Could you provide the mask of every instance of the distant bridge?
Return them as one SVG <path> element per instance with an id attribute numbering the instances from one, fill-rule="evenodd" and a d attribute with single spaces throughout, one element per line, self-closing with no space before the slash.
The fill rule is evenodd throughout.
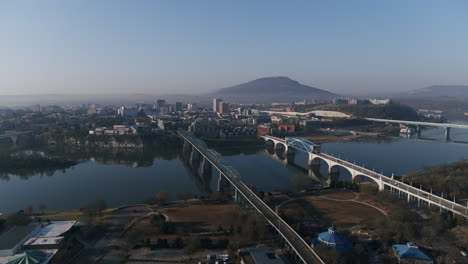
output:
<path id="1" fill-rule="evenodd" d="M 338 174 L 340 167 L 346 169 L 351 175 L 353 181 L 366 177 L 372 180 L 378 185 L 379 191 L 383 191 L 387 187 L 391 192 L 396 192 L 400 195 L 406 196 L 408 202 L 415 201 L 419 204 L 417 205 L 426 204 L 430 206 L 435 206 L 461 216 L 468 218 L 468 207 L 442 197 L 422 189 L 422 187 L 418 188 L 406 183 L 397 180 L 393 178 L 370 170 L 361 166 L 355 164 L 327 154 L 321 153 L 315 144 L 305 139 L 293 138 L 289 138 L 283 139 L 270 136 L 260 136 L 265 140 L 266 144 L 273 143 L 275 151 L 283 150 L 286 157 L 292 158 L 290 153 L 294 153 L 295 150 L 306 152 L 308 155 L 308 163 L 309 169 L 314 166 L 320 166 L 320 161 L 324 161 L 328 165 L 329 175 Z"/>
<path id="2" fill-rule="evenodd" d="M 0 135 L 0 140 L 9 139 L 11 139 L 13 143 L 16 143 L 17 140 L 20 135 L 29 134 L 33 133 L 31 132 L 33 131 L 23 131 L 21 132 L 17 132 L 4 134 Z"/>
<path id="3" fill-rule="evenodd" d="M 444 128 L 445 130 L 445 137 L 448 141 L 450 138 L 450 129 L 455 128 L 464 129 L 468 129 L 468 125 L 457 124 L 451 123 L 445 123 L 423 122 L 418 121 L 398 120 L 382 119 L 370 118 L 366 118 L 366 120 L 374 122 L 388 123 L 391 124 L 397 124 L 409 126 L 415 126 L 419 136 L 421 132 L 421 127 L 437 127 Z"/>
<path id="4" fill-rule="evenodd" d="M 220 189 L 223 180 L 227 180 L 234 188 L 235 193 L 234 195 L 236 202 L 240 195 L 258 211 L 267 221 L 285 240 L 290 247 L 303 263 L 324 263 L 321 259 L 303 238 L 266 204 L 249 188 L 241 181 L 239 172 L 225 162 L 220 154 L 213 150 L 208 148 L 206 144 L 191 133 L 184 130 L 179 129 L 178 133 L 184 140 L 184 145 L 183 150 L 186 154 L 190 154 L 190 162 L 192 163 L 196 160 L 202 158 L 202 162 L 201 169 L 203 174 L 211 173 L 212 167 L 216 168 L 219 172 L 218 189 Z"/>

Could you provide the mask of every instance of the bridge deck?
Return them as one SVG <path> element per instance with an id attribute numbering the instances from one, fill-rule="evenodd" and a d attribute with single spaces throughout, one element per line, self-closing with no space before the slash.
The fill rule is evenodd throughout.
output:
<path id="1" fill-rule="evenodd" d="M 381 180 L 386 185 L 403 192 L 425 201 L 443 208 L 444 209 L 463 216 L 468 218 L 468 207 L 455 202 L 451 201 L 419 188 L 417 188 L 409 184 L 404 183 L 391 178 L 385 175 L 372 171 L 368 169 L 326 154 L 322 153 L 316 153 L 316 155 L 322 157 L 322 158 L 331 160 L 345 167 L 347 167 L 359 172 L 363 174 L 362 175 L 371 177 L 377 180 Z"/>
<path id="2" fill-rule="evenodd" d="M 273 226 L 292 248 L 304 263 L 324 263 L 311 247 L 305 242 L 303 238 L 266 204 L 249 188 L 241 181 L 238 172 L 233 168 L 226 164 L 220 155 L 216 152 L 207 148 L 205 143 L 192 135 L 192 134 L 183 130 L 179 130 L 178 133 L 194 147 L 203 156 L 209 160 L 226 178 L 257 211 L 264 216 L 271 226 Z"/>
<path id="3" fill-rule="evenodd" d="M 18 135 L 33 133 L 30 131 L 24 131 L 22 132 L 18 132 L 14 133 L 4 134 L 0 135 L 0 139 L 4 139 L 9 138 L 16 136 L 20 136 Z"/>
<path id="4" fill-rule="evenodd" d="M 455 128 L 468 129 L 468 125 L 449 123 L 443 123 L 423 122 L 417 121 L 397 120 L 382 119 L 370 118 L 366 118 L 366 120 L 377 122 L 391 123 L 396 124 L 416 125 L 423 126 L 428 126 L 448 128 Z"/>
<path id="5" fill-rule="evenodd" d="M 462 216 L 468 218 L 468 206 L 463 205 L 436 195 L 432 193 L 405 183 L 398 181 L 387 176 L 370 170 L 368 169 L 330 155 L 318 152 L 313 152 L 313 155 L 317 156 L 325 160 L 331 161 L 345 168 L 351 169 L 363 175 L 371 178 L 378 182 L 382 181 L 383 185 L 388 186 L 395 189 L 429 203 Z M 270 136 L 262 136 L 262 137 L 280 142 L 283 144 L 289 144 L 286 140 Z M 288 147 L 294 147 L 293 145 Z M 298 149 L 303 151 L 303 149 Z"/>

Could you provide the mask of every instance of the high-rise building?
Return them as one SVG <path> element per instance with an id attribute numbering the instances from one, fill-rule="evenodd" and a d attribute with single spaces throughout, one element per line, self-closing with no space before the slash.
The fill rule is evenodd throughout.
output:
<path id="1" fill-rule="evenodd" d="M 229 104 L 226 102 L 220 102 L 219 105 L 219 109 L 218 109 L 219 111 L 217 112 L 222 113 L 229 113 L 230 109 L 229 111 Z"/>
<path id="2" fill-rule="evenodd" d="M 183 106 L 182 102 L 176 102 L 175 105 L 175 110 L 176 112 L 181 111 Z"/>
<path id="3" fill-rule="evenodd" d="M 156 108 L 159 109 L 162 107 L 165 107 L 166 106 L 166 102 L 165 99 L 158 99 L 156 103 Z"/>
<path id="4" fill-rule="evenodd" d="M 188 104 L 187 106 L 187 110 L 190 111 L 191 111 L 195 110 L 196 104 L 191 103 L 193 104 Z"/>
<path id="5" fill-rule="evenodd" d="M 221 112 L 219 111 L 220 103 L 222 103 L 222 99 L 216 98 L 214 98 L 213 101 L 213 112 Z"/>

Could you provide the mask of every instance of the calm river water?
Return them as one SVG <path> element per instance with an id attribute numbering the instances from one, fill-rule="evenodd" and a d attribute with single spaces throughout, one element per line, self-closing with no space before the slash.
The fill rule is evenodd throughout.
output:
<path id="1" fill-rule="evenodd" d="M 101 156 L 86 155 L 86 158 L 81 157 L 78 164 L 68 169 L 53 172 L 48 175 L 35 174 L 27 176 L 10 175 L 6 177 L 0 177 L 0 213 L 11 213 L 30 205 L 36 207 L 40 203 L 45 203 L 48 210 L 77 209 L 96 199 L 104 199 L 109 207 L 113 207 L 138 203 L 162 190 L 168 190 L 174 200 L 178 193 L 189 191 L 196 195 L 206 195 L 209 187 L 193 174 L 182 158 L 178 150 L 171 149 L 169 155 L 165 155 L 166 150 L 158 150 L 158 153 L 141 153 L 133 155 L 129 158 L 120 154 Z M 468 158 L 468 131 L 452 129 L 452 141 L 445 142 L 442 129 L 423 130 L 422 139 L 410 138 L 396 138 L 381 140 L 374 140 L 328 143 L 322 144 L 322 151 L 356 162 L 383 172 L 387 175 L 397 175 L 413 171 L 422 170 L 424 166 L 429 166 Z M 290 186 L 301 171 L 292 167 L 288 167 L 271 157 L 262 149 L 248 149 L 240 151 L 220 150 L 226 160 L 238 169 L 244 181 L 265 191 L 272 191 Z M 295 162 L 301 166 L 306 167 L 306 155 L 298 154 Z M 210 189 L 215 190 L 215 175 L 213 175 Z"/>

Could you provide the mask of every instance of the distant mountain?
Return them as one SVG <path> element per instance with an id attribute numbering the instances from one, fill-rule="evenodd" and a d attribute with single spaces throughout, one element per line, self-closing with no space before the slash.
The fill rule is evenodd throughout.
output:
<path id="1" fill-rule="evenodd" d="M 436 97 L 455 98 L 457 99 L 468 98 L 468 86 L 458 85 L 434 85 L 428 87 L 416 89 L 405 93 L 399 94 L 398 97 L 404 97 L 408 96 L 414 98 L 431 98 Z"/>
<path id="2" fill-rule="evenodd" d="M 258 79 L 245 83 L 221 89 L 211 95 L 221 97 L 224 99 L 240 102 L 289 102 L 295 100 L 311 99 L 328 100 L 335 98 L 337 95 L 328 91 L 302 84 L 287 77 L 267 77 Z"/>

